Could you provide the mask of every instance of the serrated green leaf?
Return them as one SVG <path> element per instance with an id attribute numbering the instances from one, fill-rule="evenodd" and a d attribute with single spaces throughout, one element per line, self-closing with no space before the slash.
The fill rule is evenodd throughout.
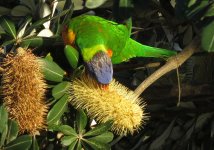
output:
<path id="1" fill-rule="evenodd" d="M 65 111 L 67 107 L 68 101 L 68 95 L 64 95 L 52 108 L 49 112 L 47 118 L 47 123 L 50 127 L 51 124 L 54 124 L 59 121 L 59 120 Z"/>
<path id="2" fill-rule="evenodd" d="M 72 142 L 69 146 L 68 150 L 75 150 L 75 147 L 77 143 L 78 139 L 76 139 L 76 140 Z"/>
<path id="3" fill-rule="evenodd" d="M 4 147 L 4 150 L 28 150 L 30 148 L 32 141 L 32 137 L 28 135 L 23 135 L 19 137 L 8 144 Z"/>
<path id="4" fill-rule="evenodd" d="M 64 70 L 59 67 L 59 65 L 52 61 L 46 60 L 48 59 L 40 58 L 39 60 L 42 64 L 42 71 L 45 77 L 45 79 L 50 80 L 48 81 L 61 82 L 63 80 L 64 72 L 65 74 Z"/>
<path id="5" fill-rule="evenodd" d="M 22 5 L 17 5 L 19 6 L 15 6 L 11 11 L 11 14 L 14 16 L 20 17 L 21 16 L 26 16 L 30 14 L 31 14 L 31 10 L 28 8 Z"/>
<path id="6" fill-rule="evenodd" d="M 67 59 L 69 63 L 72 67 L 73 68 L 75 69 L 77 66 L 79 58 L 79 53 L 76 49 L 69 45 L 66 45 L 64 49 L 64 52 Z"/>
<path id="7" fill-rule="evenodd" d="M 52 96 L 56 99 L 58 99 L 61 98 L 65 93 L 66 95 L 67 91 L 69 88 L 70 83 L 66 81 L 64 81 L 60 83 L 55 86 L 52 90 Z"/>
<path id="8" fill-rule="evenodd" d="M 83 110 L 78 110 L 76 117 L 78 131 L 79 133 L 83 133 L 84 130 L 87 124 L 87 116 Z"/>
<path id="9" fill-rule="evenodd" d="M 8 122 L 8 130 L 6 140 L 6 144 L 7 144 L 15 139 L 16 139 L 16 138 L 18 135 L 19 127 L 18 129 L 18 124 L 14 121 L 9 119 Z"/>
<path id="10" fill-rule="evenodd" d="M 97 136 L 86 139 L 90 141 L 91 140 L 96 141 L 102 143 L 106 143 L 106 144 L 112 141 L 114 137 L 113 133 L 111 132 L 107 132 L 103 133 Z"/>
<path id="11" fill-rule="evenodd" d="M 213 52 L 214 50 L 214 32 L 213 28 L 214 24 L 214 22 L 213 20 L 210 24 L 203 28 L 202 33 L 202 42 L 201 40 L 202 47 L 205 51 L 209 52 Z"/>
<path id="12" fill-rule="evenodd" d="M 84 143 L 85 142 L 91 146 L 91 148 L 93 148 L 95 150 L 110 150 L 110 146 L 109 145 L 96 140 L 97 139 L 84 139 Z"/>
<path id="13" fill-rule="evenodd" d="M 101 124 L 97 125 L 96 127 L 84 134 L 84 137 L 93 136 L 95 136 L 106 132 L 110 129 L 112 125 L 112 121 L 108 121 L 108 122 Z"/>
<path id="14" fill-rule="evenodd" d="M 0 106 L 0 132 L 1 134 L 7 125 L 8 119 L 8 113 L 6 109 L 2 106 Z"/>
<path id="15" fill-rule="evenodd" d="M 169 136 L 173 128 L 175 122 L 175 118 L 169 125 L 163 133 L 152 142 L 149 148 L 151 150 L 157 149 L 162 147 L 166 140 Z"/>
<path id="16" fill-rule="evenodd" d="M 59 127 L 59 131 L 60 131 L 65 135 L 72 135 L 77 136 L 77 134 L 73 128 L 67 125 L 62 125 Z"/>
<path id="17" fill-rule="evenodd" d="M 64 136 L 61 140 L 62 145 L 67 146 L 72 145 L 70 144 L 75 143 L 75 141 L 79 138 L 76 136 Z"/>
<path id="18" fill-rule="evenodd" d="M 1 17 L 0 20 L 0 24 L 1 26 L 5 31 L 7 33 L 12 37 L 15 39 L 16 39 L 16 33 L 15 24 L 10 20 L 3 17 Z"/>

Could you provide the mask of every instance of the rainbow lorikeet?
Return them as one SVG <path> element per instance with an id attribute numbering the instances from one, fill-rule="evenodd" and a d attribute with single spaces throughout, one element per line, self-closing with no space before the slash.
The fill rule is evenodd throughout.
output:
<path id="1" fill-rule="evenodd" d="M 169 57 L 176 54 L 176 52 L 159 48 L 152 47 L 141 44 L 134 40 L 130 38 L 131 30 L 131 25 L 118 24 L 118 23 L 101 18 L 102 17 L 87 15 L 81 15 L 71 19 L 68 24 L 64 29 L 62 33 L 63 40 L 66 45 L 70 45 L 78 51 L 82 57 L 87 71 L 96 81 L 102 85 L 107 85 L 111 82 L 113 74 L 113 69 L 112 64 L 118 64 L 127 60 L 134 57 L 153 57 L 160 58 Z"/>

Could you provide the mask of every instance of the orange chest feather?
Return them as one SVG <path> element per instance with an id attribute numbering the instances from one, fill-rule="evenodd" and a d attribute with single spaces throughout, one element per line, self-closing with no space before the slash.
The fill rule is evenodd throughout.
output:
<path id="1" fill-rule="evenodd" d="M 68 29 L 66 33 L 66 31 L 63 31 L 62 34 L 63 40 L 66 45 L 74 45 L 75 38 L 76 36 L 74 32 L 70 29 Z"/>

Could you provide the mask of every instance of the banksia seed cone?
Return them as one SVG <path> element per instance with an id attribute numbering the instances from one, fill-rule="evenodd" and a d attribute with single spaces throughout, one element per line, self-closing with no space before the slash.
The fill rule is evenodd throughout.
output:
<path id="1" fill-rule="evenodd" d="M 69 90 L 71 104 L 78 108 L 85 109 L 88 113 L 88 115 L 95 119 L 99 122 L 103 123 L 109 120 L 113 120 L 112 131 L 119 135 L 126 135 L 129 133 L 133 134 L 135 130 L 139 130 L 141 123 L 144 123 L 146 118 L 144 111 L 145 104 L 140 104 L 141 99 L 137 96 L 131 91 L 119 83 L 114 80 L 110 83 L 108 90 L 104 90 L 98 87 L 94 81 L 88 77 L 85 76 L 80 79 L 76 79 L 71 83 L 70 92 Z"/>
<path id="2" fill-rule="evenodd" d="M 9 53 L 6 58 L 4 58 L 2 66 L 4 70 L 2 78 L 2 92 L 4 104 L 8 111 L 10 118 L 16 120 L 19 126 L 20 132 L 21 133 L 27 132 L 33 135 L 37 134 L 37 132 L 45 127 L 45 121 L 47 110 L 47 106 L 44 100 L 45 94 L 46 85 L 41 72 L 40 71 L 40 65 L 36 57 L 32 53 L 21 48 L 17 48 L 17 54 Z"/>

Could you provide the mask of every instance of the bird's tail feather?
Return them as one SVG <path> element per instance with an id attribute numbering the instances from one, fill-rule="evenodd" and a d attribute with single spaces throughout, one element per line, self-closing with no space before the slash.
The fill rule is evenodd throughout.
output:
<path id="1" fill-rule="evenodd" d="M 171 56 L 176 55 L 176 52 L 174 51 L 164 49 L 160 48 L 153 47 L 145 45 L 143 45 L 134 40 L 130 38 L 127 42 L 125 48 L 116 56 L 112 58 L 112 60 L 113 64 L 117 64 L 121 62 L 126 61 L 131 58 L 136 57 L 146 57 L 163 58 L 167 58 Z"/>

